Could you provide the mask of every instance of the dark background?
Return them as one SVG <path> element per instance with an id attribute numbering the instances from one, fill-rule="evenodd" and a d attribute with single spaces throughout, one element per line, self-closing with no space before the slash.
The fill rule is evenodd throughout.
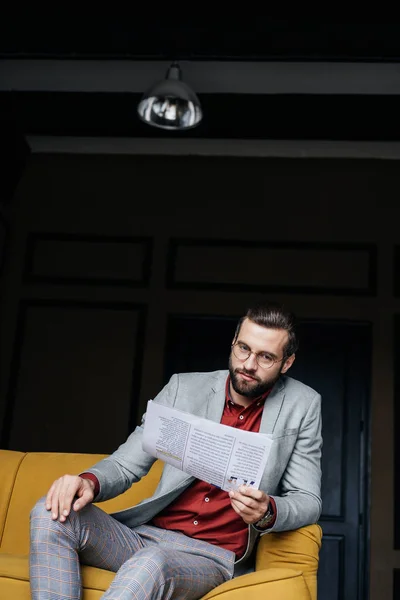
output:
<path id="1" fill-rule="evenodd" d="M 0 418 L 3 446 L 18 449 L 84 449 L 78 430 L 71 438 L 66 413 L 79 396 L 79 415 L 105 432 L 99 439 L 92 427 L 86 448 L 108 451 L 137 418 L 145 403 L 174 370 L 219 368 L 234 320 L 257 293 L 286 300 L 306 322 L 314 320 L 307 356 L 333 353 L 338 366 L 333 375 L 346 382 L 336 416 L 340 421 L 336 438 L 345 466 L 325 469 L 326 480 L 333 489 L 338 471 L 343 488 L 336 512 L 337 532 L 330 531 L 321 565 L 327 598 L 354 598 L 353 589 L 366 598 L 371 581 L 371 599 L 400 595 L 398 586 L 400 535 L 400 441 L 399 380 L 398 375 L 400 239 L 398 231 L 400 174 L 397 161 L 385 161 L 381 150 L 370 153 L 371 143 L 390 143 L 394 156 L 400 136 L 400 69 L 400 19 L 377 9 L 366 17 L 344 17 L 332 9 L 327 17 L 265 15 L 247 8 L 229 16 L 157 17 L 157 10 L 125 13 L 111 7 L 88 14 L 71 9 L 41 10 L 36 7 L 17 11 L 4 10 L 0 24 L 0 244 L 1 294 Z M 180 60 L 186 80 L 196 82 L 194 67 L 201 65 L 204 84 L 197 89 L 205 117 L 198 127 L 188 132 L 166 132 L 143 125 L 136 115 L 136 105 L 155 71 L 159 80 L 171 60 Z M 199 251 L 193 271 L 199 280 L 186 284 L 173 245 L 187 237 L 201 242 L 228 240 L 240 274 L 247 271 L 242 241 L 250 243 L 259 268 L 251 282 L 221 270 L 204 283 L 199 274 L 211 261 Z M 165 157 L 157 143 L 220 141 L 229 155 L 231 142 L 243 142 L 243 157 L 254 142 L 299 142 L 297 158 L 283 158 Z M 98 141 L 153 141 L 152 157 L 83 152 L 80 138 Z M 313 158 L 300 160 L 302 143 L 358 143 L 357 160 Z M 351 376 L 356 377 L 365 419 L 360 432 L 359 415 L 346 414 Z M 353 338 L 364 347 L 355 357 L 340 335 L 363 323 L 369 334 Z M 325 285 L 318 267 L 330 242 L 335 245 Z M 215 328 L 220 334 L 212 359 L 203 353 Z M 346 482 L 353 474 L 346 465 L 361 469 L 352 497 Z M 284 248 L 279 265 L 272 258 L 271 240 Z M 66 153 L 51 150 L 69 140 L 75 151 Z M 138 268 L 119 260 L 126 250 Z M 339 529 L 351 520 L 353 530 L 347 537 Z M 132 70 L 125 85 L 120 75 L 128 65 Z M 46 153 L 37 151 L 37 140 L 45 139 Z M 349 266 L 344 265 L 340 252 L 348 252 Z M 241 82 L 243 67 L 251 76 Z M 315 285 L 308 275 L 315 268 Z M 95 83 L 87 75 L 99 73 Z M 116 280 L 114 266 L 122 268 Z M 372 359 L 371 371 L 364 366 Z"/>

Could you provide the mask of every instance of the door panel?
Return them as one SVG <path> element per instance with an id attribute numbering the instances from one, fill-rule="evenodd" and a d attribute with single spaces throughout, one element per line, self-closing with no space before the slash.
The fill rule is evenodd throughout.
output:
<path id="1" fill-rule="evenodd" d="M 310 321 L 301 323 L 300 330 L 301 344 L 296 361 L 290 374 L 318 390 L 322 395 L 323 425 L 322 490 L 323 508 L 320 522 L 324 533 L 319 576 L 319 597 L 329 600 L 364 598 L 365 580 L 365 526 L 366 520 L 365 509 L 366 491 L 363 486 L 365 476 L 366 428 L 368 422 L 366 413 L 369 402 L 371 333 L 369 324 L 334 321 L 315 322 Z"/>
<path id="2" fill-rule="evenodd" d="M 364 587 L 367 580 L 366 565 L 366 538 L 368 533 L 364 525 L 369 521 L 365 512 L 367 491 L 363 485 L 366 474 L 367 411 L 369 404 L 371 334 L 369 324 L 326 320 L 322 321 L 304 320 L 299 325 L 300 345 L 295 362 L 288 374 L 306 383 L 322 394 L 323 427 L 322 488 L 323 509 L 320 521 L 324 533 L 318 580 L 319 596 L 325 600 L 360 599 L 364 597 Z M 226 368 L 232 339 L 234 335 L 237 319 L 224 317 L 174 315 L 169 318 L 166 353 L 165 381 L 175 372 L 206 371 Z"/>

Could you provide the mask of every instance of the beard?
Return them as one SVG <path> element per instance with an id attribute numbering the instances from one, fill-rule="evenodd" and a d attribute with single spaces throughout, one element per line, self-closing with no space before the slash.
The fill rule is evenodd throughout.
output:
<path id="1" fill-rule="evenodd" d="M 254 375 L 254 373 L 243 368 L 233 368 L 231 357 L 229 359 L 229 371 L 232 387 L 236 393 L 249 399 L 254 399 L 259 397 L 271 389 L 279 378 L 281 373 L 281 368 L 278 373 L 278 374 L 267 380 L 262 380 Z M 247 381 L 240 379 L 238 375 L 240 372 L 254 378 L 254 381 Z"/>

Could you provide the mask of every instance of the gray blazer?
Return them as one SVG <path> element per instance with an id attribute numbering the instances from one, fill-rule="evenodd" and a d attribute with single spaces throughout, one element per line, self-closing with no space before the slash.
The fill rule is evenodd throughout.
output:
<path id="1" fill-rule="evenodd" d="M 321 424 L 321 396 L 313 389 L 290 377 L 281 376 L 266 400 L 260 427 L 260 433 L 270 434 L 274 442 L 261 482 L 260 488 L 273 497 L 277 508 L 277 517 L 274 526 L 261 535 L 273 532 L 295 529 L 318 521 L 321 511 L 321 451 L 322 447 Z M 180 409 L 220 423 L 225 401 L 225 388 L 228 370 L 205 373 L 175 374 L 153 401 Z M 145 415 L 141 424 L 113 454 L 94 465 L 90 470 L 99 480 L 100 490 L 95 502 L 107 500 L 121 494 L 148 472 L 155 459 L 142 449 L 142 437 Z M 112 514 L 116 519 L 130 527 L 134 527 L 149 521 L 176 498 L 193 482 L 195 478 L 166 463 L 159 483 L 153 495 L 135 506 Z M 254 528 L 249 526 L 248 546 L 245 554 L 236 564 L 247 561 L 259 534 Z"/>

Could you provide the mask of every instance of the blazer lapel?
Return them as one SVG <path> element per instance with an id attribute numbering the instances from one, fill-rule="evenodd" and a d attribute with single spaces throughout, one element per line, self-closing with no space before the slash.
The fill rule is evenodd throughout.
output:
<path id="1" fill-rule="evenodd" d="M 283 403 L 285 387 L 281 378 L 276 383 L 266 400 L 260 426 L 260 433 L 268 434 L 272 434 L 276 425 Z"/>
<path id="2" fill-rule="evenodd" d="M 225 403 L 225 392 L 226 380 L 228 375 L 228 371 L 223 371 L 219 376 L 211 387 L 211 388 L 207 395 L 207 401 L 206 418 L 215 422 L 219 423 L 222 417 L 223 412 Z"/>
<path id="3" fill-rule="evenodd" d="M 281 411 L 285 394 L 285 386 L 283 381 L 280 378 L 276 383 L 266 400 L 260 426 L 260 433 L 271 435 L 274 431 Z M 271 456 L 268 461 L 260 482 L 260 489 L 266 491 L 268 494 L 269 476 L 275 465 L 270 465 Z"/>

